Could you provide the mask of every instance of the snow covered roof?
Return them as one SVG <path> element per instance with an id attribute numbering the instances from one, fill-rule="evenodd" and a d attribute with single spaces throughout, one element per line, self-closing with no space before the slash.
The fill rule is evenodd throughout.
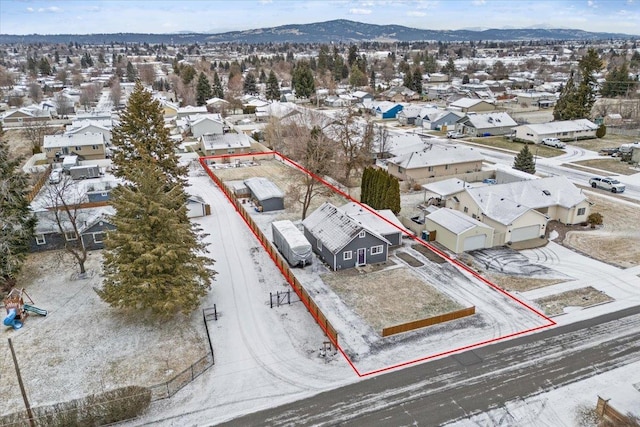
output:
<path id="1" fill-rule="evenodd" d="M 555 134 L 565 132 L 572 132 L 584 130 L 596 130 L 598 126 L 587 119 L 576 119 L 578 120 L 559 121 L 537 124 L 531 124 L 523 125 L 534 131 L 536 133 L 540 135 L 547 134 Z"/>
<path id="2" fill-rule="evenodd" d="M 473 114 L 466 116 L 466 121 L 471 124 L 477 129 L 482 129 L 497 128 L 513 126 L 517 126 L 517 124 L 507 113 L 503 112 L 496 112 L 498 113 L 477 114 Z"/>
<path id="3" fill-rule="evenodd" d="M 491 188 L 496 186 L 488 186 L 471 189 L 466 189 L 486 216 L 504 225 L 508 225 L 527 212 L 532 210 L 531 208 L 507 198 L 502 197 L 498 194 L 491 192 Z"/>
<path id="4" fill-rule="evenodd" d="M 451 107 L 464 108 L 469 108 L 483 102 L 488 103 L 488 101 L 481 99 L 465 98 L 461 98 L 449 104 Z"/>
<path id="5" fill-rule="evenodd" d="M 89 228 L 101 219 L 108 221 L 108 217 L 115 214 L 115 209 L 110 206 L 102 206 L 104 207 L 80 209 L 75 213 L 77 226 L 80 233 Z M 57 224 L 54 211 L 43 210 L 35 212 L 37 223 L 35 230 L 35 234 L 40 234 L 59 233 L 60 231 Z M 73 231 L 73 227 L 68 215 L 62 210 L 59 215 L 62 228 L 65 232 L 69 231 Z"/>
<path id="6" fill-rule="evenodd" d="M 43 144 L 43 148 L 57 148 L 75 146 L 104 145 L 104 136 L 100 133 L 74 133 L 76 134 L 48 135 L 44 136 Z"/>
<path id="7" fill-rule="evenodd" d="M 266 200 L 274 198 L 284 198 L 284 193 L 273 182 L 266 178 L 262 177 L 252 177 L 244 180 L 245 185 L 249 188 L 254 197 L 260 201 Z"/>
<path id="8" fill-rule="evenodd" d="M 466 182 L 456 178 L 452 178 L 441 181 L 434 182 L 422 185 L 422 188 L 427 191 L 436 194 L 440 196 L 449 196 L 464 191 L 465 188 L 471 188 L 472 186 Z"/>
<path id="9" fill-rule="evenodd" d="M 586 196 L 563 175 L 545 178 L 465 189 L 476 201 L 486 215 L 504 224 L 508 224 L 528 210 L 556 206 L 571 208 L 586 200 Z"/>
<path id="10" fill-rule="evenodd" d="M 453 209 L 441 208 L 426 216 L 426 218 L 440 225 L 453 233 L 458 235 L 475 227 L 490 228 L 489 226 L 465 214 Z"/>
<path id="11" fill-rule="evenodd" d="M 351 241 L 358 236 L 359 232 L 364 229 L 384 242 L 389 243 L 388 241 L 364 224 L 352 218 L 340 209 L 328 202 L 326 202 L 316 210 L 303 221 L 304 227 L 330 251 L 333 253 L 337 252 Z"/>
<path id="12" fill-rule="evenodd" d="M 179 108 L 177 111 L 178 115 L 181 116 L 191 115 L 200 113 L 201 114 L 205 114 L 208 112 L 206 106 L 195 106 L 187 105 L 187 106 Z"/>
<path id="13" fill-rule="evenodd" d="M 247 148 L 251 147 L 251 142 L 248 136 L 244 134 L 228 133 L 226 134 L 207 134 L 201 136 L 201 140 L 206 150 L 216 150 L 228 148 L 228 149 Z"/>
<path id="14" fill-rule="evenodd" d="M 427 145 L 422 151 L 407 153 L 388 160 L 388 162 L 396 165 L 405 169 L 415 169 L 433 166 L 457 164 L 484 160 L 483 156 L 478 152 L 471 149 L 458 146 L 452 146 L 444 147 L 433 145 Z"/>
<path id="15" fill-rule="evenodd" d="M 391 210 L 380 210 L 376 212 L 385 219 L 381 218 L 358 203 L 350 202 L 340 207 L 347 215 L 366 226 L 370 229 L 376 231 L 379 235 L 384 235 L 396 233 L 399 233 L 406 229 L 393 213 Z"/>

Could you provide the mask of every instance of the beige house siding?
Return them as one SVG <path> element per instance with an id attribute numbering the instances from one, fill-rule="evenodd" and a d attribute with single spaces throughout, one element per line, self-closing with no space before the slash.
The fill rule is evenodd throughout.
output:
<path id="1" fill-rule="evenodd" d="M 388 172 L 392 175 L 404 181 L 417 180 L 425 178 L 446 177 L 463 173 L 480 171 L 482 167 L 482 161 L 476 161 L 453 164 L 445 165 L 437 165 L 428 167 L 407 169 L 402 168 L 395 164 L 388 163 Z"/>
<path id="2" fill-rule="evenodd" d="M 494 111 L 496 108 L 494 104 L 492 104 L 485 102 L 481 102 L 479 103 L 466 109 L 465 113 L 470 112 L 487 112 Z"/>
<path id="3" fill-rule="evenodd" d="M 483 215 L 482 211 L 471 196 L 467 192 L 462 192 L 456 195 L 460 203 L 451 202 L 452 207 L 457 205 L 457 209 L 466 214 L 489 226 L 495 230 L 493 241 L 493 245 L 503 245 L 510 241 L 510 237 L 512 229 L 538 224 L 541 226 L 541 234 L 544 234 L 548 220 L 544 214 L 532 209 L 520 216 L 511 224 L 507 225 L 503 224 Z"/>
<path id="4" fill-rule="evenodd" d="M 558 208 L 559 214 L 553 218 L 565 224 L 571 225 L 586 222 L 588 217 L 590 213 L 590 203 L 586 200 L 571 208 Z M 580 216 L 579 213 L 583 213 Z"/>
<path id="5" fill-rule="evenodd" d="M 103 143 L 99 145 L 94 145 L 72 146 L 68 147 L 68 153 L 64 153 L 63 148 L 46 148 L 45 152 L 47 160 L 51 162 L 55 160 L 56 156 L 55 156 L 57 152 L 63 153 L 66 155 L 72 155 L 70 154 L 81 156 L 86 160 L 94 160 L 105 159 L 105 147 Z"/>
<path id="6" fill-rule="evenodd" d="M 425 217 L 425 228 L 429 231 L 436 231 L 436 241 L 455 253 L 460 253 L 464 251 L 464 243 L 466 238 L 478 235 L 486 235 L 486 247 L 493 247 L 493 230 L 490 228 L 474 227 L 460 234 L 456 234 L 439 224 Z"/>

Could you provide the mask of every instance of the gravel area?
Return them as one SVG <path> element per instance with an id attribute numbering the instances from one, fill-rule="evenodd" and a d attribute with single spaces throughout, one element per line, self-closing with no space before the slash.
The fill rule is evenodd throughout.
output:
<path id="1" fill-rule="evenodd" d="M 602 303 L 613 301 L 613 299 L 603 292 L 590 286 L 561 293 L 538 299 L 534 301 L 544 312 L 547 316 L 555 316 L 569 311 L 573 309 L 579 309 Z"/>

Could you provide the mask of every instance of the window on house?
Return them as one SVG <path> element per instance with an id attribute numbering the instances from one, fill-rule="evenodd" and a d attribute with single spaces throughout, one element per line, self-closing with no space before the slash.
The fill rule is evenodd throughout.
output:
<path id="1" fill-rule="evenodd" d="M 449 165 L 447 165 L 449 164 L 445 165 L 445 170 L 448 170 L 449 169 Z"/>
<path id="2" fill-rule="evenodd" d="M 318 239 L 317 242 L 317 246 L 318 250 L 322 251 L 322 244 L 321 240 Z"/>
<path id="3" fill-rule="evenodd" d="M 75 151 L 81 151 L 82 149 L 82 147 L 78 146 L 76 146 L 75 149 Z"/>
<path id="4" fill-rule="evenodd" d="M 431 166 L 429 166 L 428 169 L 429 172 L 433 171 L 433 167 Z"/>
<path id="5" fill-rule="evenodd" d="M 229 154 L 234 154 L 235 152 L 235 150 L 233 149 L 228 149 L 227 152 Z"/>
<path id="6" fill-rule="evenodd" d="M 379 245 L 371 247 L 371 255 L 375 255 L 383 253 L 383 247 L 382 245 Z"/>
<path id="7" fill-rule="evenodd" d="M 37 245 L 42 245 L 46 244 L 45 236 L 42 234 L 35 236 L 35 240 Z"/>
<path id="8" fill-rule="evenodd" d="M 364 238 L 366 236 L 366 232 L 363 230 L 359 232 L 359 238 Z"/>
<path id="9" fill-rule="evenodd" d="M 94 243 L 102 243 L 104 240 L 104 233 L 100 232 L 96 233 L 93 233 L 93 237 Z"/>
<path id="10" fill-rule="evenodd" d="M 579 208 L 577 212 L 577 215 L 580 216 L 585 215 L 586 211 L 586 208 Z"/>
<path id="11" fill-rule="evenodd" d="M 343 258 L 346 262 L 346 260 L 351 260 L 352 258 L 352 251 L 347 251 L 343 252 Z"/>
<path id="12" fill-rule="evenodd" d="M 468 207 L 464 207 L 463 211 L 465 212 L 463 213 L 468 213 Z"/>
<path id="13" fill-rule="evenodd" d="M 398 173 L 403 173 L 404 171 L 402 167 L 398 167 Z"/>
<path id="14" fill-rule="evenodd" d="M 98 148 L 98 146 L 96 145 L 92 145 L 92 149 L 95 150 L 99 149 Z"/>
<path id="15" fill-rule="evenodd" d="M 71 232 L 65 232 L 65 238 L 68 242 L 69 241 L 77 240 L 77 234 L 73 231 L 69 231 Z"/>

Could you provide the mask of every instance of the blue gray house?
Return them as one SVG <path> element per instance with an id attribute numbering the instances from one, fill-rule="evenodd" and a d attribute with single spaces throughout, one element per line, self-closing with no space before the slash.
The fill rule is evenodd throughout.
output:
<path id="1" fill-rule="evenodd" d="M 75 216 L 76 227 L 74 228 L 67 214 L 63 210 L 59 214 L 61 231 L 53 211 L 48 210 L 35 212 L 37 223 L 33 238 L 30 243 L 30 252 L 38 252 L 63 249 L 70 245 L 78 248 L 83 247 L 89 250 L 104 249 L 104 239 L 107 232 L 116 229 L 108 217 L 116 212 L 111 206 L 103 206 L 105 207 L 81 209 L 71 213 Z"/>
<path id="2" fill-rule="evenodd" d="M 383 262 L 387 261 L 390 242 L 372 229 L 348 215 L 342 210 L 327 202 L 326 202 L 302 222 L 304 229 L 304 235 L 311 244 L 314 252 L 333 270 L 337 270 L 370 264 Z"/>

